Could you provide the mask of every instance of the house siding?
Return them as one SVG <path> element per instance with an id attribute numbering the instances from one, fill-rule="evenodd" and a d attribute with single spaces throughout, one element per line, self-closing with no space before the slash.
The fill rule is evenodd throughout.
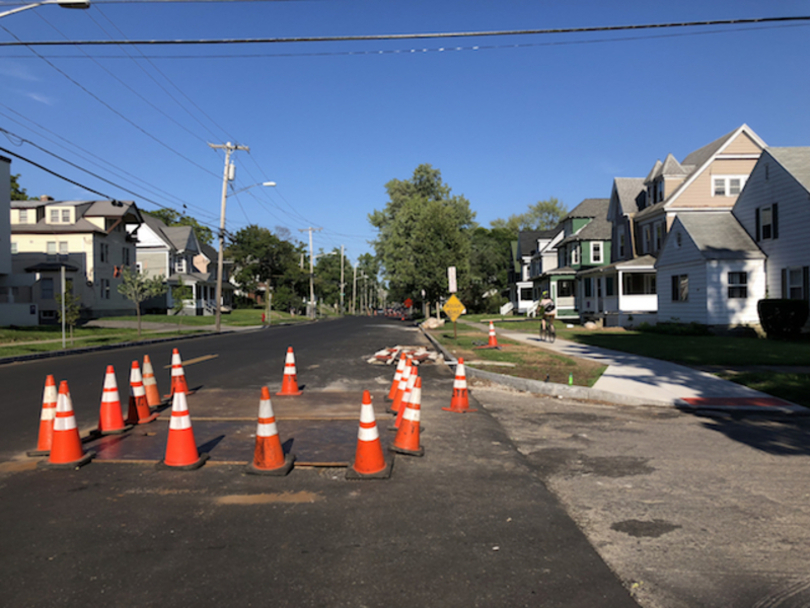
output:
<path id="1" fill-rule="evenodd" d="M 707 323 L 713 325 L 751 325 L 760 323 L 757 308 L 757 302 L 765 296 L 765 283 L 764 260 L 711 260 L 707 265 L 707 290 L 706 294 L 707 312 Z M 747 272 L 747 298 L 728 298 L 728 276 L 728 272 Z"/>
<path id="2" fill-rule="evenodd" d="M 737 200 L 737 196 L 727 196 L 717 197 L 713 196 L 713 189 L 712 176 L 717 175 L 748 175 L 756 163 L 756 159 L 717 159 L 685 189 L 671 205 L 677 208 L 707 208 L 716 209 L 731 208 Z"/>
<path id="3" fill-rule="evenodd" d="M 749 136 L 745 133 L 741 133 L 723 150 L 723 154 L 757 154 L 761 152 L 761 147 Z"/>
<path id="4" fill-rule="evenodd" d="M 782 284 L 781 270 L 785 268 L 810 266 L 810 248 L 807 243 L 807 228 L 810 224 L 810 194 L 774 159 L 769 156 L 766 152 L 752 174 L 733 210 L 734 215 L 753 239 L 756 241 L 756 210 L 763 206 L 778 203 L 778 239 L 761 239 L 757 243 L 767 256 L 767 298 L 782 298 Z M 768 166 L 768 180 L 764 178 Z"/>
<path id="5" fill-rule="evenodd" d="M 686 323 L 693 322 L 708 324 L 708 317 L 704 297 L 706 292 L 707 276 L 705 261 L 701 259 L 693 262 L 667 266 L 659 269 L 657 281 L 658 289 L 658 322 L 675 322 Z M 687 302 L 672 301 L 672 275 L 688 275 L 689 287 L 689 296 Z"/>

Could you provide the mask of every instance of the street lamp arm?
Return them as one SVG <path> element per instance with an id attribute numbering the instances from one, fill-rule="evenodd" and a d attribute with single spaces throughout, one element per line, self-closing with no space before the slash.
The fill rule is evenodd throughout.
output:
<path id="1" fill-rule="evenodd" d="M 57 4 L 64 8 L 73 8 L 86 9 L 90 7 L 90 3 L 89 0 L 42 0 L 44 1 L 29 4 L 10 10 L 0 13 L 0 18 L 4 17 L 30 9 L 49 4 Z"/>
<path id="2" fill-rule="evenodd" d="M 227 194 L 227 196 L 231 196 L 242 192 L 257 186 L 272 187 L 276 187 L 276 182 L 270 181 L 262 182 L 253 184 Z"/>

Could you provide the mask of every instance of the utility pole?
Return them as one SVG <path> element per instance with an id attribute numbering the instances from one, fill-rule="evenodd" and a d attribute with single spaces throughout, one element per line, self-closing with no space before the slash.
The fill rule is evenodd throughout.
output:
<path id="1" fill-rule="evenodd" d="M 309 232 L 310 262 L 310 271 L 309 275 L 310 295 L 309 304 L 308 308 L 309 312 L 308 316 L 312 319 L 315 319 L 314 296 L 314 265 L 313 244 L 312 231 L 320 231 L 323 229 L 310 227 L 305 229 L 299 229 L 300 232 Z"/>
<path id="2" fill-rule="evenodd" d="M 244 150 L 249 152 L 249 146 L 235 145 L 229 142 L 223 145 L 209 143 L 208 145 L 214 149 L 223 149 L 226 151 L 221 198 L 221 210 L 219 236 L 218 261 L 217 266 L 217 279 L 215 295 L 215 300 L 216 310 L 215 315 L 217 332 L 221 332 L 221 321 L 222 289 L 224 260 L 223 256 L 225 233 L 225 219 L 228 182 L 233 180 L 235 176 L 235 167 L 230 161 L 231 154 L 237 150 Z"/>
<path id="3" fill-rule="evenodd" d="M 354 264 L 353 271 L 353 292 L 351 308 L 351 314 L 354 315 L 356 311 L 356 298 L 357 276 L 357 263 Z"/>
<path id="4" fill-rule="evenodd" d="M 345 246 L 341 245 L 341 268 L 340 291 L 340 314 L 343 315 L 344 313 L 344 294 L 345 290 L 344 273 L 344 247 Z"/>

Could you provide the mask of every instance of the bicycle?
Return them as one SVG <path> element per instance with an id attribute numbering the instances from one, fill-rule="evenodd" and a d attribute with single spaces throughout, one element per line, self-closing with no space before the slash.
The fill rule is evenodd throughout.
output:
<path id="1" fill-rule="evenodd" d="M 546 341 L 550 343 L 554 343 L 556 339 L 556 330 L 554 324 L 553 319 L 549 318 L 545 318 L 545 330 L 541 321 L 540 330 L 540 336 L 541 340 Z"/>

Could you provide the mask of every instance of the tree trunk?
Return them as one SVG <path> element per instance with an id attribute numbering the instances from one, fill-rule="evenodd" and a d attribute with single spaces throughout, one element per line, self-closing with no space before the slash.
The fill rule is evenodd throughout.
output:
<path id="1" fill-rule="evenodd" d="M 140 340 L 141 336 L 141 316 L 140 305 L 139 301 L 136 305 L 137 321 L 138 337 Z"/>

